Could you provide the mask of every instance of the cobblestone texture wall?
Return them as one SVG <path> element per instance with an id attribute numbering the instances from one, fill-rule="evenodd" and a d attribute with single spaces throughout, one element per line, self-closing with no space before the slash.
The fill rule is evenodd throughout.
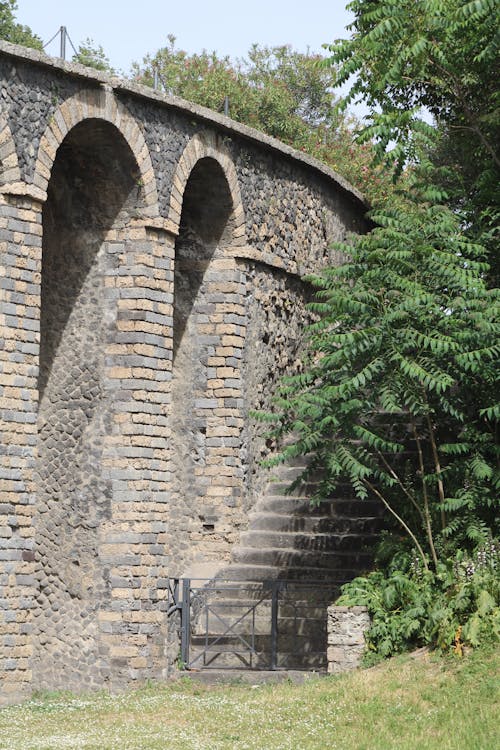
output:
<path id="1" fill-rule="evenodd" d="M 167 576 L 212 573 L 227 561 L 266 478 L 257 462 L 267 449 L 248 412 L 267 405 L 280 375 L 298 366 L 307 290 L 300 276 L 336 259 L 328 248 L 330 241 L 364 228 L 362 198 L 339 177 L 274 140 L 201 108 L 69 64 L 61 65 L 32 51 L 0 43 L 0 405 L 2 418 L 0 486 L 0 702 L 22 697 L 33 687 L 118 686 L 167 674 Z"/>

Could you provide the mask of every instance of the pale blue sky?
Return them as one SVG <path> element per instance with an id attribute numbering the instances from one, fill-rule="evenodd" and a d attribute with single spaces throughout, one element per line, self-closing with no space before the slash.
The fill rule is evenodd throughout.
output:
<path id="1" fill-rule="evenodd" d="M 221 55 L 228 54 L 233 58 L 245 56 L 252 43 L 256 42 L 267 45 L 290 44 L 299 51 L 321 51 L 321 45 L 347 35 L 345 27 L 352 17 L 345 9 L 346 0 L 262 0 L 160 0 L 53 0 L 18 0 L 17 21 L 29 25 L 46 42 L 52 37 L 61 25 L 65 25 L 75 46 L 88 37 L 101 44 L 114 67 L 128 74 L 132 61 L 141 61 L 145 53 L 154 53 L 167 43 L 167 34 L 175 34 L 178 46 L 190 53 L 214 49 Z M 58 41 L 54 41 L 46 51 L 53 55 L 59 55 Z M 68 49 L 67 56 L 70 60 L 72 51 Z"/>

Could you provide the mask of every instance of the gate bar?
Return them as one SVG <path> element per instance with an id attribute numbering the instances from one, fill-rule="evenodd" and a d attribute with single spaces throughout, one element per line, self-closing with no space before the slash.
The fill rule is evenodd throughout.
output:
<path id="1" fill-rule="evenodd" d="M 190 601 L 191 579 L 185 578 L 183 580 L 181 618 L 181 661 L 184 669 L 189 663 L 189 646 L 191 629 L 190 620 Z"/>
<path id="2" fill-rule="evenodd" d="M 271 584 L 271 651 L 270 670 L 277 670 L 278 628 L 278 593 L 280 589 L 279 583 L 273 581 Z"/>

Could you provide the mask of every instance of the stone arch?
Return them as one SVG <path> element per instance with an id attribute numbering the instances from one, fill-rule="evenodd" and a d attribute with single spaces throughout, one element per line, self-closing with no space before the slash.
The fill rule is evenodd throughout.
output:
<path id="1" fill-rule="evenodd" d="M 195 166 L 201 160 L 207 158 L 213 159 L 219 164 L 226 179 L 232 202 L 231 223 L 231 236 L 229 246 L 245 245 L 245 217 L 236 169 L 230 155 L 223 144 L 221 136 L 211 132 L 200 132 L 190 139 L 179 160 L 173 177 L 171 194 L 168 212 L 168 220 L 175 226 L 178 234 L 181 220 L 183 199 L 187 183 Z"/>
<path id="2" fill-rule="evenodd" d="M 136 121 L 124 105 L 117 101 L 110 90 L 102 88 L 97 90 L 85 90 L 76 94 L 62 103 L 55 112 L 41 139 L 35 169 L 33 184 L 46 196 L 48 184 L 58 148 L 71 130 L 77 125 L 86 120 L 93 119 L 104 120 L 115 126 L 127 143 L 136 161 L 144 199 L 143 213 L 150 218 L 156 218 L 159 214 L 158 197 L 154 172 L 148 148 L 141 130 Z"/>
<path id="3" fill-rule="evenodd" d="M 21 178 L 18 163 L 18 159 L 14 141 L 12 135 L 9 125 L 4 118 L 0 118 L 0 187 L 8 183 L 19 182 Z"/>
<path id="4" fill-rule="evenodd" d="M 38 392 L 36 486 L 38 507 L 34 517 L 35 541 L 40 589 L 33 617 L 33 674 L 48 686 L 64 679 L 67 684 L 92 684 L 106 667 L 100 656 L 100 633 L 97 612 L 109 606 L 112 586 L 108 568 L 101 563 L 101 542 L 112 519 L 113 486 L 107 462 L 109 435 L 113 431 L 116 405 L 114 385 L 110 377 L 109 344 L 119 327 L 122 315 L 116 295 L 108 291 L 116 285 L 116 277 L 130 274 L 135 265 L 136 239 L 146 237 L 145 225 L 157 217 L 156 189 L 151 161 L 141 131 L 130 115 L 108 93 L 91 91 L 67 101 L 57 111 L 41 140 L 33 189 L 43 196 Z"/>

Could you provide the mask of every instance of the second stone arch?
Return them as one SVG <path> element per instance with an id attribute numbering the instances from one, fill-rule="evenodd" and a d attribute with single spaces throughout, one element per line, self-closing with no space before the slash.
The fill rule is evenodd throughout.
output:
<path id="1" fill-rule="evenodd" d="M 219 564 L 229 558 L 234 526 L 233 516 L 239 510 L 243 488 L 242 444 L 244 427 L 242 374 L 241 367 L 246 334 L 245 293 L 245 276 L 235 260 L 235 249 L 245 245 L 244 215 L 235 167 L 221 140 L 211 134 L 198 134 L 189 142 L 179 162 L 174 179 L 169 219 L 178 226 L 174 265 L 172 416 L 172 431 L 176 480 L 175 493 L 187 520 L 191 567 L 173 573 L 212 576 Z"/>

